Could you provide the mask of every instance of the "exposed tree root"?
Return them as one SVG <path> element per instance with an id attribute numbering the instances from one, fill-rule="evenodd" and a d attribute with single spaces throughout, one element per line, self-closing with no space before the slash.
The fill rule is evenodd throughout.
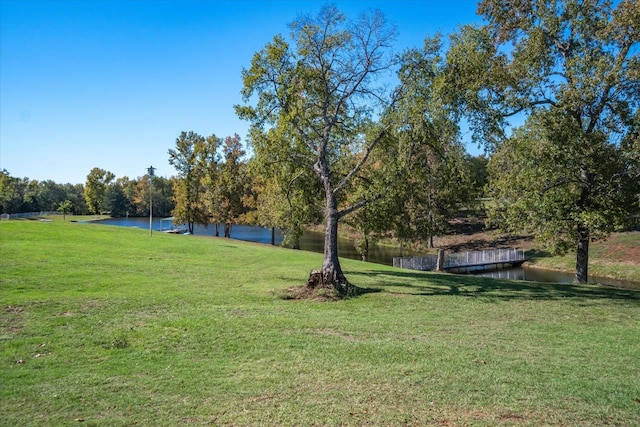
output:
<path id="1" fill-rule="evenodd" d="M 332 274 L 325 274 L 320 270 L 312 270 L 306 283 L 302 286 L 289 288 L 285 296 L 290 299 L 305 299 L 321 301 L 335 301 L 353 297 L 367 293 L 378 292 L 379 290 L 363 288 L 354 285 L 348 282 L 344 277 L 336 281 Z"/>

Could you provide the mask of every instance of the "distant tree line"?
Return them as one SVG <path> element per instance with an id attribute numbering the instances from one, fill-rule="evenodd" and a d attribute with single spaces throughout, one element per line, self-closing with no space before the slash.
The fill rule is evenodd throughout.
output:
<path id="1" fill-rule="evenodd" d="M 88 175 L 86 184 L 60 184 L 51 180 L 39 181 L 26 178 L 12 177 L 7 170 L 0 171 L 0 212 L 7 213 L 57 211 L 75 215 L 98 214 L 108 214 L 115 217 L 149 215 L 149 176 L 133 179 L 125 177 L 115 179 L 115 174 L 99 168 L 93 168 Z M 171 178 L 153 177 L 153 205 L 154 215 L 167 216 L 174 208 Z"/>
<path id="2" fill-rule="evenodd" d="M 133 179 L 126 177 L 116 178 L 114 174 L 106 170 L 95 167 L 89 172 L 84 188 L 84 199 L 87 205 L 88 212 L 92 214 L 108 214 L 114 217 L 133 216 L 148 216 L 151 199 L 150 192 L 152 190 L 153 202 L 153 216 L 168 216 L 174 208 L 172 185 L 172 178 L 167 178 L 147 175 Z M 151 186 L 149 179 L 153 180 Z"/>
<path id="3" fill-rule="evenodd" d="M 84 186 L 80 184 L 58 184 L 51 180 L 39 181 L 26 178 L 12 177 L 7 170 L 3 169 L 0 173 L 0 212 L 5 213 L 35 212 L 46 211 L 56 211 L 62 202 L 69 200 L 73 206 L 70 212 L 80 214 L 87 213 L 87 207 L 84 198 Z"/>

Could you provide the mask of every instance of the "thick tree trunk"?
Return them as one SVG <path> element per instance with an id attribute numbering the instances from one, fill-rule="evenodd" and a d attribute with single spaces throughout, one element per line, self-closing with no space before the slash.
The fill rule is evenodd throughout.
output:
<path id="1" fill-rule="evenodd" d="M 275 227 L 271 227 L 271 245 L 274 246 L 275 246 Z"/>
<path id="2" fill-rule="evenodd" d="M 341 268 L 338 256 L 338 222 L 339 218 L 337 206 L 337 201 L 331 190 L 327 190 L 327 194 L 325 215 L 326 227 L 325 232 L 324 257 L 322 269 L 312 271 L 308 280 L 307 286 L 314 288 L 320 287 L 333 289 L 342 297 L 353 295 L 357 288 L 350 284 L 347 280 Z"/>
<path id="3" fill-rule="evenodd" d="M 579 227 L 578 232 L 578 236 L 576 260 L 576 268 L 574 281 L 577 283 L 587 283 L 588 279 L 589 237 L 589 231 Z"/>
<path id="4" fill-rule="evenodd" d="M 439 249 L 437 255 L 436 267 L 436 271 L 444 271 L 445 252 L 443 249 Z"/>
<path id="5" fill-rule="evenodd" d="M 347 285 L 348 283 L 342 271 L 338 255 L 338 217 L 337 202 L 334 195 L 327 196 L 326 222 L 324 252 L 324 257 L 322 269 L 323 278 L 325 283 L 330 283 L 335 286 Z"/>

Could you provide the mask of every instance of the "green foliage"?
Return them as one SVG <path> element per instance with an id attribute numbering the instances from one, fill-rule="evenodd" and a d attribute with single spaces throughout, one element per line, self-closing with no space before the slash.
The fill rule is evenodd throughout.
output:
<path id="1" fill-rule="evenodd" d="M 242 220 L 248 211 L 245 201 L 250 195 L 250 179 L 247 173 L 246 165 L 242 159 L 245 154 L 239 137 L 236 133 L 233 137 L 226 137 L 222 143 L 223 161 L 218 164 L 212 163 L 208 164 L 209 171 L 205 185 L 207 189 L 207 199 L 211 222 L 224 224 L 224 237 L 230 237 L 232 225 L 236 224 Z"/>
<path id="2" fill-rule="evenodd" d="M 20 191 L 23 187 L 21 180 L 15 177 L 10 176 L 9 172 L 4 168 L 0 173 L 0 210 L 4 213 L 13 213 L 20 212 L 24 197 L 23 196 L 24 191 Z"/>
<path id="3" fill-rule="evenodd" d="M 466 155 L 465 161 L 469 170 L 471 179 L 471 195 L 475 198 L 480 198 L 484 196 L 488 183 L 488 169 L 487 169 L 489 160 L 485 155 L 474 156 Z"/>
<path id="4" fill-rule="evenodd" d="M 126 215 L 130 207 L 130 203 L 124 191 L 123 185 L 119 182 L 113 182 L 107 186 L 100 207 L 101 212 L 109 213 L 111 216 L 118 217 L 122 217 Z"/>
<path id="5" fill-rule="evenodd" d="M 456 110 L 445 100 L 449 89 L 446 85 L 446 65 L 443 60 L 440 38 L 427 38 L 422 50 L 409 50 L 402 55 L 400 73 L 401 95 L 389 116 L 399 125 L 393 136 L 397 138 L 400 149 L 409 152 L 402 178 L 397 180 L 387 199 L 389 204 L 395 205 L 395 211 L 387 216 L 387 229 L 393 230 L 396 237 L 409 240 L 430 239 L 435 235 L 444 233 L 452 213 L 473 196 L 470 170 L 464 154 L 464 147 L 460 140 L 460 132 Z"/>
<path id="6" fill-rule="evenodd" d="M 153 200 L 153 216 L 168 216 L 175 206 L 173 191 L 173 184 L 175 178 L 167 178 L 159 176 L 151 177 L 147 174 L 140 178 L 135 180 L 128 180 L 122 183 L 125 194 L 128 200 L 129 209 L 129 214 L 133 216 L 148 216 L 151 202 L 150 192 L 152 192 Z M 152 186 L 149 180 L 153 180 Z"/>
<path id="7" fill-rule="evenodd" d="M 87 210 L 84 199 L 84 188 L 81 183 L 76 185 L 68 184 L 58 184 L 51 180 L 48 180 L 40 182 L 26 178 L 18 178 L 10 176 L 9 171 L 3 170 L 0 173 L 0 212 L 5 213 L 33 212 L 44 211 L 53 211 L 57 210 L 60 204 L 66 200 L 71 200 L 76 214 L 86 213 Z"/>
<path id="8" fill-rule="evenodd" d="M 489 23 L 482 28 L 466 27 L 453 37 L 448 57 L 448 81 L 456 90 L 451 97 L 469 121 L 476 137 L 498 152 L 492 168 L 496 190 L 506 204 L 503 219 L 508 228 L 529 230 L 563 250 L 572 245 L 577 249 L 576 280 L 582 282 L 587 279 L 588 245 L 591 240 L 603 237 L 637 209 L 637 160 L 623 141 L 636 138 L 640 92 L 639 13 L 636 0 L 623 0 L 613 6 L 607 1 L 510 2 L 506 0 L 484 0 L 478 7 Z M 504 143 L 506 119 L 513 117 L 530 117 L 512 140 Z M 514 180 L 514 189 L 508 188 L 510 178 Z"/>
<path id="9" fill-rule="evenodd" d="M 94 167 L 87 176 L 84 192 L 84 196 L 89 212 L 95 214 L 99 214 L 102 212 L 100 208 L 105 206 L 103 204 L 108 186 L 114 180 L 115 176 L 114 174 L 101 168 Z"/>
<path id="10" fill-rule="evenodd" d="M 73 206 L 72 202 L 68 200 L 63 201 L 65 202 L 60 202 L 60 203 L 57 210 L 62 213 L 63 213 L 63 220 L 66 219 L 66 215 L 70 212 Z"/>
<path id="11" fill-rule="evenodd" d="M 250 203 L 256 216 L 253 222 L 262 226 L 279 228 L 283 234 L 282 246 L 286 247 L 299 248 L 299 241 L 306 225 L 319 223 L 322 219 L 322 208 L 317 204 L 322 195 L 322 191 L 317 180 L 305 170 L 295 170 L 290 163 L 269 162 L 263 158 L 259 160 L 254 158 L 249 164 L 250 174 L 252 178 L 252 197 Z"/>
<path id="12" fill-rule="evenodd" d="M 634 201 L 634 180 L 624 173 L 624 151 L 618 146 L 609 144 L 601 134 L 583 135 L 579 129 L 572 128 L 573 120 L 558 120 L 558 116 L 550 112 L 534 114 L 522 128 L 495 153 L 490 162 L 491 184 L 491 195 L 500 203 L 492 212 L 492 219 L 507 230 L 532 233 L 558 253 L 564 253 L 573 247 L 578 238 L 578 230 L 591 230 L 591 239 L 601 238 L 622 227 L 630 220 L 630 207 Z M 580 169 L 571 166 L 579 163 Z"/>

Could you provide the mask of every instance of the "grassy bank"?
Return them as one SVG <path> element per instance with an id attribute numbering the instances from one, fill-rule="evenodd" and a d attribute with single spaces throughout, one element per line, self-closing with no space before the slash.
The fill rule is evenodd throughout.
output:
<path id="1" fill-rule="evenodd" d="M 543 425 L 588 426 L 640 424 L 640 293 L 591 286 L 543 285 L 470 277 L 421 273 L 344 260 L 346 274 L 355 284 L 379 291 L 339 303 L 283 300 L 283 290 L 303 283 L 309 271 L 321 265 L 321 255 L 221 239 L 155 234 L 151 239 L 144 230 L 65 222 L 7 221 L 0 222 L 0 424 L 5 425 L 173 425 L 390 425 L 510 426 Z"/>
<path id="2" fill-rule="evenodd" d="M 640 282 L 640 232 L 613 233 L 608 239 L 590 244 L 589 259 L 589 274 L 598 277 L 608 277 L 621 280 Z M 540 251 L 534 253 L 533 267 L 552 269 L 571 272 L 575 271 L 575 252 L 562 256 L 552 256 L 548 253 Z"/>

